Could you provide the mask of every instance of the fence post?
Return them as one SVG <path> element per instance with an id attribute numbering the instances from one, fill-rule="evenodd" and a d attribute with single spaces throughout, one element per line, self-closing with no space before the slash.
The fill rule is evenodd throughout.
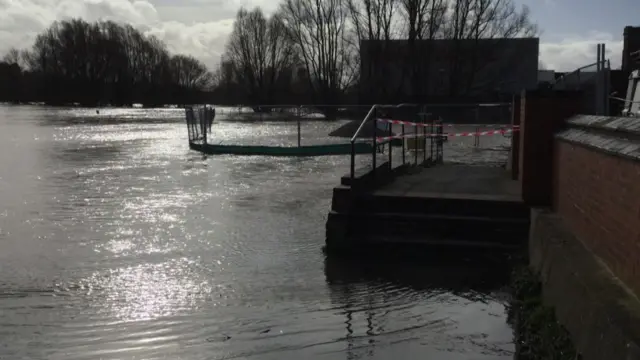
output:
<path id="1" fill-rule="evenodd" d="M 391 138 L 388 143 L 389 151 L 389 170 L 392 170 L 392 154 L 393 138 Z M 387 122 L 389 137 L 393 137 L 392 128 L 392 124 Z"/>
<path id="2" fill-rule="evenodd" d="M 479 147 L 480 142 L 479 135 L 480 130 L 479 126 L 476 126 L 474 137 L 474 145 L 475 147 Z M 479 106 L 476 107 L 475 116 L 475 123 L 478 124 L 479 124 Z"/>
<path id="3" fill-rule="evenodd" d="M 424 135 L 422 141 L 422 166 L 425 166 L 427 163 L 427 116 L 425 113 L 421 113 L 420 117 L 422 118 L 422 135 Z"/>
<path id="4" fill-rule="evenodd" d="M 207 140 L 208 116 L 208 110 L 206 105 L 205 104 L 203 111 L 202 117 L 200 120 L 201 126 L 203 130 L 203 140 L 204 144 L 207 144 Z"/>
<path id="5" fill-rule="evenodd" d="M 405 158 L 406 154 L 405 145 L 405 126 L 403 122 L 401 126 L 402 146 L 402 161 L 403 167 L 405 164 Z"/>
<path id="6" fill-rule="evenodd" d="M 301 118 L 300 120 L 301 114 L 301 109 L 302 108 L 298 107 L 297 112 L 297 144 L 299 148 L 301 145 Z"/>
<path id="7" fill-rule="evenodd" d="M 373 118 L 372 125 L 373 123 L 372 140 L 373 147 L 372 154 L 372 176 L 375 176 L 376 172 L 376 158 L 378 146 L 377 141 L 377 109 L 375 109 L 373 113 Z"/>
<path id="8" fill-rule="evenodd" d="M 419 165 L 418 164 L 418 145 L 417 143 L 419 132 L 417 121 L 415 126 L 414 124 L 414 133 L 412 139 L 413 137 L 413 146 L 415 162 L 415 166 Z"/>

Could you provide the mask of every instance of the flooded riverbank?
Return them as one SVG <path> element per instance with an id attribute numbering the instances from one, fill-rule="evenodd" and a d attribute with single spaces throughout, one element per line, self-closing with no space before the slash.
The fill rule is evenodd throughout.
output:
<path id="1" fill-rule="evenodd" d="M 0 348 L 0 358 L 94 359 L 139 358 L 232 359 L 297 359 L 304 356 L 326 359 L 367 358 L 510 359 L 513 355 L 512 332 L 506 321 L 504 282 L 498 275 L 479 276 L 481 268 L 431 262 L 398 264 L 373 261 L 348 262 L 323 256 L 325 224 L 332 188 L 349 169 L 348 156 L 301 159 L 223 156 L 206 158 L 188 150 L 182 109 L 105 109 L 96 115 L 95 110 L 8 106 L 0 108 Z M 216 139 L 227 142 L 273 144 L 296 142 L 296 124 L 245 124 L 223 121 L 214 126 Z M 502 162 L 498 141 L 486 151 L 469 151 L 470 138 L 445 145 L 445 159 L 464 162 L 480 159 Z M 303 145 L 328 141 L 319 135 L 340 125 L 336 122 L 306 121 L 303 130 Z"/>

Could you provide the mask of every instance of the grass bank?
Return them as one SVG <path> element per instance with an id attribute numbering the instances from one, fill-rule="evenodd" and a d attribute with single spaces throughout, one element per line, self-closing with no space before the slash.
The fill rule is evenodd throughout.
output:
<path id="1" fill-rule="evenodd" d="M 568 332 L 556 319 L 554 309 L 544 305 L 542 301 L 542 285 L 538 276 L 528 266 L 519 266 L 513 272 L 511 279 L 511 288 L 513 296 L 513 300 L 508 312 L 508 320 L 515 330 L 516 351 L 518 360 L 572 360 L 579 359 Z"/>

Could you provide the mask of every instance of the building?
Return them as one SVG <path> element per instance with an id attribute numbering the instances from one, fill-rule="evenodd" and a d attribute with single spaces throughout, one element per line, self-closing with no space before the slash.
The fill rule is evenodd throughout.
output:
<path id="1" fill-rule="evenodd" d="M 539 38 L 520 38 L 515 39 L 448 40 L 442 39 L 417 41 L 412 49 L 407 40 L 365 40 L 361 42 L 360 50 L 361 64 L 361 92 L 372 101 L 404 101 L 438 97 L 475 97 L 490 94 L 517 94 L 523 89 L 535 89 L 538 83 Z"/>
<path id="2" fill-rule="evenodd" d="M 538 82 L 539 84 L 546 83 L 550 84 L 554 82 L 556 79 L 556 72 L 553 70 L 539 70 L 538 73 Z"/>

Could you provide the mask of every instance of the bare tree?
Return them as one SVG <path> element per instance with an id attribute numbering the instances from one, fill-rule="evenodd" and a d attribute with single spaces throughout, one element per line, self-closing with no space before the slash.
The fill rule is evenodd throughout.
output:
<path id="1" fill-rule="evenodd" d="M 192 90 L 202 90 L 211 85 L 212 76 L 205 65 L 200 61 L 191 56 L 183 55 L 175 55 L 171 57 L 170 65 L 174 83 L 185 88 Z"/>
<path id="2" fill-rule="evenodd" d="M 530 21 L 529 9 L 525 6 L 518 10 L 512 0 L 452 0 L 444 34 L 445 38 L 451 39 L 454 43 L 449 58 L 451 62 L 449 83 L 451 94 L 465 93 L 472 90 L 476 81 L 475 76 L 498 55 L 497 54 L 504 46 L 503 40 L 519 37 L 534 37 L 538 32 L 537 26 Z M 507 63 L 507 59 L 502 59 L 503 63 Z M 483 88 L 489 84 L 482 84 Z M 485 40 L 494 40 L 489 43 Z"/>
<path id="3" fill-rule="evenodd" d="M 2 60 L 6 63 L 9 64 L 14 64 L 21 65 L 21 60 L 22 58 L 19 50 L 15 48 L 11 48 L 4 56 Z"/>
<path id="4" fill-rule="evenodd" d="M 354 64 L 354 42 L 347 29 L 348 25 L 349 11 L 345 0 L 285 0 L 281 8 L 281 13 L 304 66 L 307 72 L 310 86 L 316 95 L 316 99 L 324 103 L 335 104 L 339 102 L 345 89 L 352 85 L 356 75 L 356 64 Z M 325 114 L 331 116 L 330 111 L 326 109 Z"/>
<path id="5" fill-rule="evenodd" d="M 405 77 L 408 70 L 413 95 L 416 102 L 424 102 L 429 89 L 425 89 L 424 86 L 430 83 L 433 55 L 435 51 L 433 40 L 442 36 L 442 31 L 447 10 L 447 0 L 399 0 L 401 5 L 401 11 L 405 20 L 403 33 L 407 38 L 407 54 L 405 58 L 408 62 L 404 68 L 405 73 L 403 77 Z"/>
<path id="6" fill-rule="evenodd" d="M 369 101 L 378 102 L 380 96 L 385 100 L 388 96 L 389 88 L 385 84 L 389 77 L 389 62 L 384 60 L 384 54 L 391 51 L 391 40 L 397 36 L 394 19 L 397 14 L 397 0 L 345 0 L 350 14 L 351 24 L 354 32 L 358 50 L 357 55 L 354 60 L 359 61 L 362 65 L 359 80 L 361 87 L 361 93 L 365 92 Z"/>
<path id="7" fill-rule="evenodd" d="M 246 87 L 248 99 L 255 104 L 260 103 L 271 103 L 278 91 L 277 86 L 286 71 L 290 70 L 293 59 L 294 50 L 290 43 L 286 27 L 281 16 L 277 13 L 267 20 L 260 8 L 256 8 L 250 12 L 243 8 L 237 13 L 233 29 L 227 44 L 226 54 L 229 61 L 233 63 L 239 80 Z"/>

